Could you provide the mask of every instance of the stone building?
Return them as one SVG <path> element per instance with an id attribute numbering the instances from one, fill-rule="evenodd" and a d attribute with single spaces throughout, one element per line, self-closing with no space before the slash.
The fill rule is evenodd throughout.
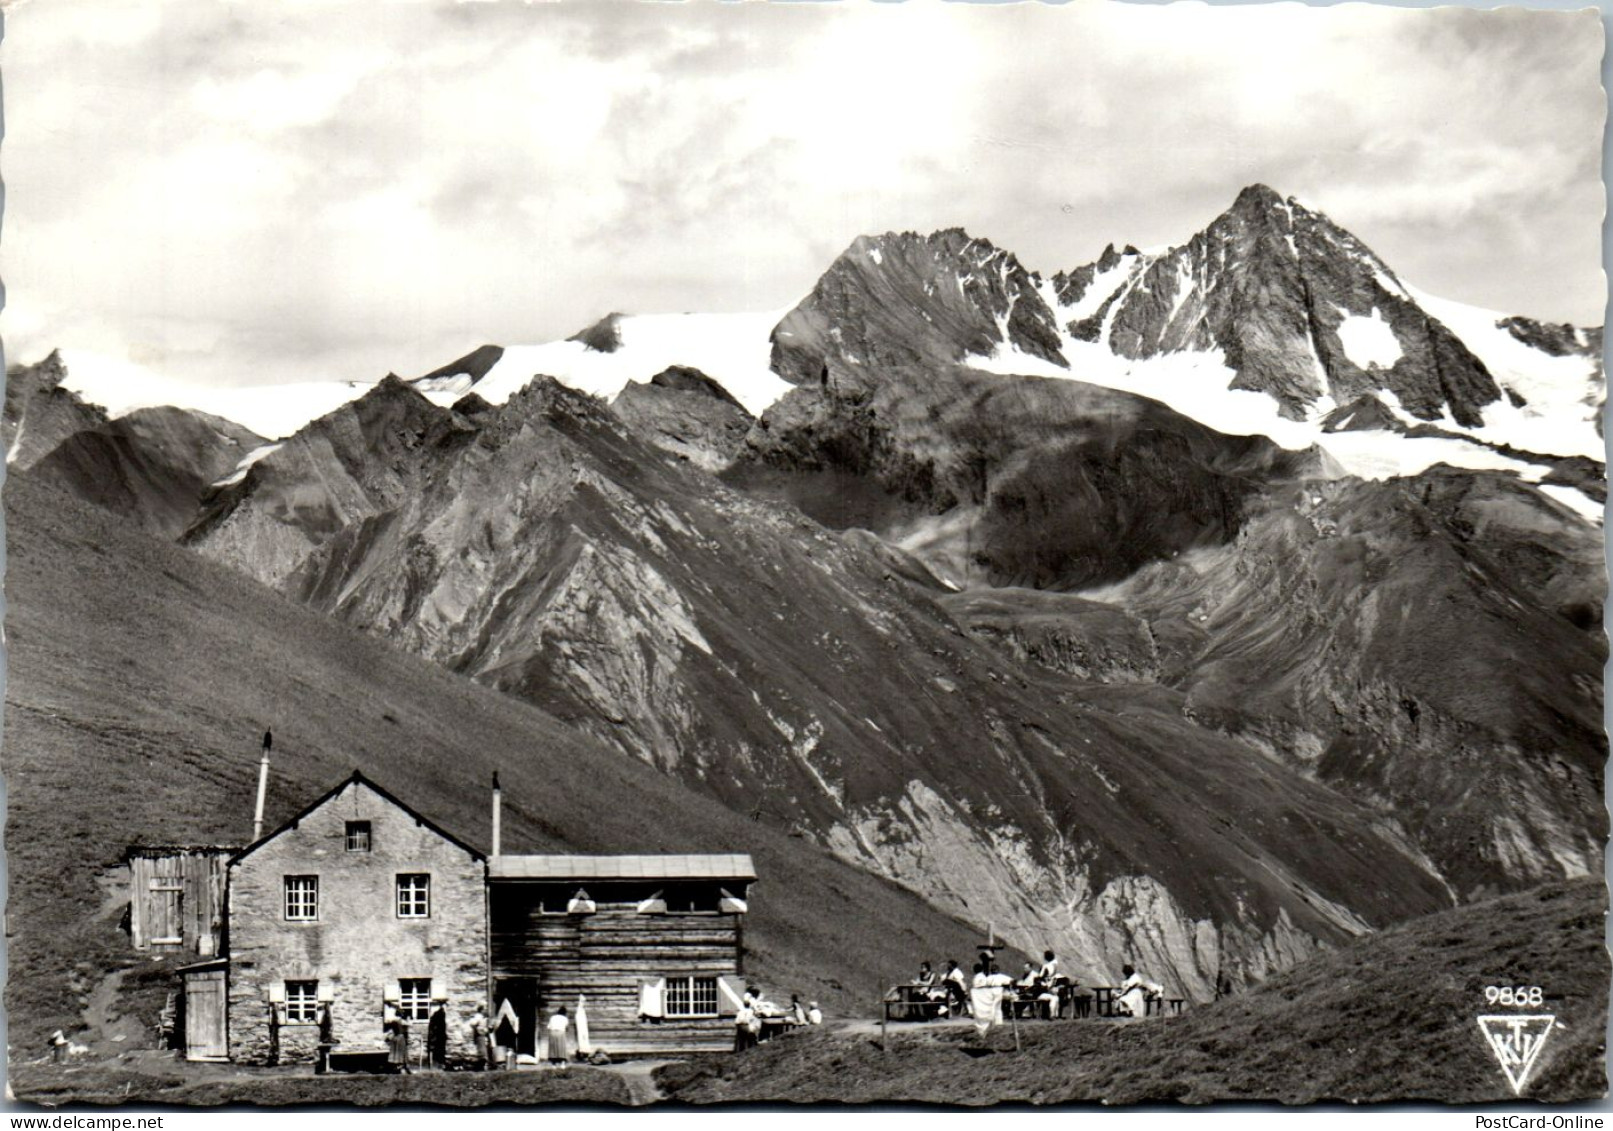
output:
<path id="1" fill-rule="evenodd" d="M 342 1048 L 381 1048 L 386 1015 L 393 1010 L 409 1021 L 415 1055 L 423 1045 L 429 1015 L 438 1004 L 446 1008 L 449 1061 L 470 1061 L 474 1056 L 467 1020 L 478 1007 L 486 1008 L 488 983 L 484 856 L 357 772 L 282 826 L 250 845 L 230 860 L 227 905 L 227 1045 L 230 1059 L 240 1063 L 312 1062 L 319 1042 L 321 1013 L 328 1008 L 332 1035 Z"/>
<path id="2" fill-rule="evenodd" d="M 196 953 L 214 957 L 182 967 L 184 1044 L 189 1060 L 266 1064 L 315 1063 L 326 1018 L 337 1053 L 372 1054 L 384 1050 L 384 1021 L 394 1012 L 409 1021 L 412 1058 L 421 1059 L 430 1015 L 441 1006 L 447 1023 L 449 1064 L 476 1061 L 468 1020 L 485 1010 L 495 1037 L 525 1064 L 535 1062 L 542 1019 L 559 1007 L 587 1006 L 594 1047 L 613 1055 L 652 1055 L 728 1049 L 744 988 L 743 923 L 756 873 L 745 854 L 604 856 L 500 854 L 501 790 L 493 777 L 491 856 L 486 856 L 356 772 L 283 825 L 228 857 L 171 848 L 131 851 L 132 898 L 149 901 L 141 920 L 147 945 L 168 945 L 198 932 L 171 925 L 188 905 L 179 887 L 177 859 L 210 892 L 223 891 L 221 916 L 197 903 L 198 922 L 212 924 L 195 942 Z"/>

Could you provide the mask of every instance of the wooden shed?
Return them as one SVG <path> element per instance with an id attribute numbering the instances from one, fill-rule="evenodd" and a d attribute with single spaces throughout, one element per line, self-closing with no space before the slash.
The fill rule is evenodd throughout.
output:
<path id="1" fill-rule="evenodd" d="M 163 950 L 208 957 L 221 953 L 228 860 L 239 848 L 213 845 L 134 845 L 125 850 L 125 859 L 130 871 L 130 937 L 136 951 Z"/>
<path id="2" fill-rule="evenodd" d="M 540 1023 L 560 1005 L 574 1011 L 580 995 L 585 997 L 593 1045 L 614 1056 L 727 1050 L 734 1044 L 734 1017 L 743 993 L 743 921 L 755 872 L 748 854 L 601 856 L 539 855 L 491 857 L 488 863 L 488 917 L 492 1018 L 522 1053 L 533 1054 Z"/>

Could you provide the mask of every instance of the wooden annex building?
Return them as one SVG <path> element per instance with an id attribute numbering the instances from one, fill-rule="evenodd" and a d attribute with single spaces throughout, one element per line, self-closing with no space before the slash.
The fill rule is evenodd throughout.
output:
<path id="1" fill-rule="evenodd" d="M 733 1017 L 742 999 L 743 916 L 754 869 L 748 855 L 670 856 L 544 856 L 493 856 L 488 865 L 490 963 L 495 1003 L 510 1002 L 518 1022 L 518 1052 L 533 1054 L 538 1023 L 556 1007 L 586 999 L 593 1043 L 613 1054 L 720 1051 L 734 1046 Z"/>
<path id="2" fill-rule="evenodd" d="M 743 995 L 743 921 L 755 875 L 750 857 L 744 854 L 601 856 L 500 854 L 501 790 L 493 780 L 492 855 L 484 855 L 356 771 L 287 822 L 240 849 L 171 847 L 130 849 L 131 941 L 141 949 L 173 947 L 205 959 L 181 968 L 184 1047 L 188 1058 L 254 1064 L 313 1063 L 324 1041 L 342 1052 L 380 1051 L 390 1015 L 408 1020 L 413 1055 L 421 1055 L 431 1015 L 443 1013 L 450 1065 L 477 1060 L 470 1019 L 481 1009 L 497 1042 L 531 1059 L 547 1015 L 586 1001 L 593 1047 L 613 1056 L 717 1051 L 733 1047 L 735 1015 Z"/>
<path id="3" fill-rule="evenodd" d="M 130 872 L 129 934 L 134 948 L 140 951 L 170 951 L 206 957 L 218 954 L 222 943 L 227 863 L 239 848 L 213 845 L 132 845 L 125 851 L 124 860 Z"/>

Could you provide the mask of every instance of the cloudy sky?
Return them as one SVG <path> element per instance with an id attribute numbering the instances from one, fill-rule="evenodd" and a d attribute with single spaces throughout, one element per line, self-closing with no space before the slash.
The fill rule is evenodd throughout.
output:
<path id="1" fill-rule="evenodd" d="M 482 342 L 538 342 L 568 335 L 604 313 L 787 308 L 858 233 L 963 225 L 1047 273 L 1091 260 L 1109 240 L 1147 246 L 1181 242 L 1226 207 L 1242 185 L 1260 180 L 1332 215 L 1418 287 L 1464 301 L 1561 320 L 1601 323 L 1601 25 L 1595 12 L 1176 6 L 803 3 L 256 3 L 11 0 L 3 45 L 6 204 L 0 262 L 10 301 L 0 321 L 9 361 L 34 360 L 55 344 L 126 357 L 178 378 L 236 383 L 422 373 Z"/>

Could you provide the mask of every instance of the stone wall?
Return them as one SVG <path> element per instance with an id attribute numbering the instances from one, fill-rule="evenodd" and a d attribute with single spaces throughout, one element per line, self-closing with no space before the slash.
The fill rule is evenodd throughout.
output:
<path id="1" fill-rule="evenodd" d="M 486 1005 L 487 983 L 484 870 L 483 860 L 429 828 L 357 775 L 315 809 L 232 864 L 229 891 L 229 1047 L 232 1060 L 244 1063 L 299 1062 L 314 1058 L 318 1025 L 287 1022 L 283 1000 L 286 981 L 317 980 L 319 999 L 329 1002 L 334 1036 L 342 1048 L 382 1048 L 385 1007 L 397 1000 L 399 979 L 431 978 L 433 999 L 444 1003 L 449 1020 L 449 1061 L 468 1061 L 474 1057 L 468 1023 L 473 1010 Z M 318 919 L 308 922 L 286 920 L 283 879 L 291 874 L 319 876 Z M 396 877 L 401 873 L 430 874 L 429 917 L 399 918 L 396 903 Z M 370 821 L 372 845 L 368 851 L 347 850 L 347 822 Z M 418 1056 L 425 1045 L 424 1021 L 410 1023 L 411 1057 Z"/>

